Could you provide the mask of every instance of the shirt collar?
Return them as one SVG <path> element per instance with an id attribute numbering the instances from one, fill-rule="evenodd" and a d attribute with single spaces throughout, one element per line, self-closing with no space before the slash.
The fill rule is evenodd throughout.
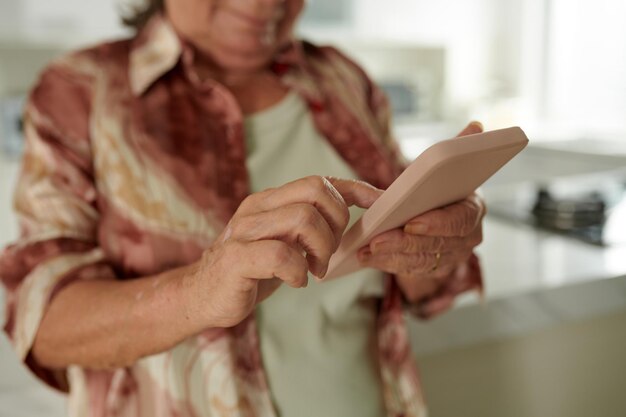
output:
<path id="1" fill-rule="evenodd" d="M 183 52 L 183 46 L 175 31 L 162 15 L 158 14 L 152 18 L 134 39 L 130 55 L 129 73 L 130 85 L 133 94 L 141 96 L 153 83 L 177 64 Z"/>

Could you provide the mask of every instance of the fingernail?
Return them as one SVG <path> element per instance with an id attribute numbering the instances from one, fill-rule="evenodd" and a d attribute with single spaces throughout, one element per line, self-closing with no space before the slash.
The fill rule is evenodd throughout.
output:
<path id="1" fill-rule="evenodd" d="M 480 129 L 483 130 L 484 128 L 483 124 L 479 121 L 478 121 L 475 120 L 470 122 L 470 125 Z"/>
<path id="2" fill-rule="evenodd" d="M 372 255 L 372 252 L 370 248 L 369 247 L 365 247 L 367 248 L 361 249 L 358 253 L 358 257 L 360 261 L 364 261 Z"/>
<path id="3" fill-rule="evenodd" d="M 320 279 L 324 277 L 326 274 L 328 270 L 328 265 L 326 265 L 322 268 L 321 273 L 322 274 L 317 275 Z"/>
<path id="4" fill-rule="evenodd" d="M 428 230 L 428 225 L 424 223 L 410 223 L 405 226 L 405 232 L 413 234 L 423 234 L 427 232 Z"/>
<path id="5" fill-rule="evenodd" d="M 388 243 L 387 241 L 380 241 L 378 242 L 374 242 L 370 244 L 371 251 L 369 252 L 372 253 L 376 253 L 382 251 L 387 247 Z"/>

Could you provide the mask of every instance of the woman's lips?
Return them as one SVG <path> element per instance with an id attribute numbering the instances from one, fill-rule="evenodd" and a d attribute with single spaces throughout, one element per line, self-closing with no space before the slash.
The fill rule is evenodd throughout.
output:
<path id="1" fill-rule="evenodd" d="M 279 20 L 283 13 L 278 11 L 273 15 L 268 17 L 264 17 L 254 16 L 235 10 L 231 10 L 231 13 L 237 17 L 241 21 L 245 22 L 246 26 L 251 28 L 260 33 L 265 34 L 274 31 L 276 27 Z"/>

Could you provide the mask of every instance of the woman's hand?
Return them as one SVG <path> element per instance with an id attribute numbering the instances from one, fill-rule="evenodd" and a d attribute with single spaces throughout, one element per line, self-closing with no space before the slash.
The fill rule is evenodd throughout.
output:
<path id="1" fill-rule="evenodd" d="M 371 267 L 397 275 L 396 279 L 408 301 L 414 303 L 429 300 L 422 315 L 429 316 L 444 310 L 450 306 L 455 295 L 466 289 L 475 287 L 476 277 L 470 276 L 471 269 L 467 265 L 475 247 L 482 242 L 482 219 L 485 213 L 485 204 L 476 193 L 462 201 L 421 215 L 411 220 L 401 229 L 396 229 L 382 234 L 374 238 L 369 245 L 361 249 L 358 254 L 363 266 Z M 482 124 L 473 121 L 457 136 L 462 136 L 482 132 Z M 445 297 L 434 297 L 445 292 Z"/>
<path id="2" fill-rule="evenodd" d="M 320 278 L 325 275 L 330 257 L 336 250 L 349 220 L 348 206 L 353 204 L 368 208 L 379 195 L 377 189 L 363 182 L 312 176 L 289 183 L 279 188 L 271 189 L 249 196 L 240 206 L 223 232 L 197 265 L 196 273 L 192 275 L 193 294 L 197 294 L 196 309 L 208 319 L 207 327 L 229 327 L 235 325 L 248 316 L 255 306 L 274 291 L 283 282 L 294 288 L 307 287 L 309 271 Z"/>
<path id="3" fill-rule="evenodd" d="M 360 250 L 359 257 L 364 266 L 373 267 L 396 275 L 399 284 L 408 300 L 412 302 L 417 302 L 435 293 L 471 256 L 475 247 L 482 242 L 482 220 L 485 211 L 482 199 L 475 194 L 460 202 L 428 212 L 411 220 L 401 229 L 395 229 L 375 237 L 368 246 Z"/>

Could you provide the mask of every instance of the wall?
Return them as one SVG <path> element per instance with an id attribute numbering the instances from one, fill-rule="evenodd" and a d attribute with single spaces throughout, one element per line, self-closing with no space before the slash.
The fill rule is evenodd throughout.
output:
<path id="1" fill-rule="evenodd" d="M 626 33 L 624 22 L 626 15 L 626 2 L 613 0 L 552 0 L 550 14 L 552 25 L 549 34 L 550 48 L 550 58 L 548 63 L 547 86 L 549 95 L 546 109 L 549 117 L 566 124 L 572 124 L 581 130 L 598 130 L 607 132 L 610 137 L 613 130 L 622 131 L 626 130 Z"/>
<path id="2" fill-rule="evenodd" d="M 390 0 L 383 2 L 376 0 L 360 0 L 355 10 L 356 30 L 369 36 L 417 42 L 444 46 L 447 50 L 446 69 L 446 81 L 449 101 L 457 106 L 463 106 L 467 103 L 490 93 L 490 83 L 486 77 L 489 72 L 487 68 L 491 61 L 492 47 L 492 39 L 495 29 L 494 24 L 495 0 L 466 0 L 461 2 L 454 0 L 440 0 L 435 2 L 427 0 Z"/>
<path id="3" fill-rule="evenodd" d="M 26 37 L 34 39 L 52 39 L 61 40 L 72 45 L 82 45 L 125 33 L 119 23 L 118 12 L 122 4 L 129 4 L 130 0 L 67 0 L 59 1 L 37 0 L 19 0 L 22 4 L 22 21 L 23 33 Z M 17 2 L 18 0 L 3 0 Z"/>
<path id="4" fill-rule="evenodd" d="M 42 69 L 55 57 L 61 54 L 63 49 L 57 46 L 13 44 L 0 42 L 0 96 L 7 95 L 20 94 L 29 91 Z"/>
<path id="5" fill-rule="evenodd" d="M 16 0 L 4 0 L 0 2 L 0 38 L 17 37 L 22 21 L 22 3 Z"/>

